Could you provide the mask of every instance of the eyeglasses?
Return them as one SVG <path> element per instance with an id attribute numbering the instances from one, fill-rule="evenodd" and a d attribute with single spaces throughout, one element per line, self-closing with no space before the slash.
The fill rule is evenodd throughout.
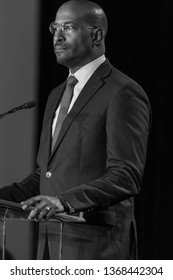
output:
<path id="1" fill-rule="evenodd" d="M 49 26 L 49 30 L 54 36 L 56 32 L 61 30 L 65 35 L 69 35 L 71 34 L 79 28 L 80 26 L 76 24 L 66 22 L 61 24 L 55 23 L 57 22 L 52 22 L 52 24 L 51 22 Z M 93 29 L 97 27 L 84 27 L 88 29 Z"/>

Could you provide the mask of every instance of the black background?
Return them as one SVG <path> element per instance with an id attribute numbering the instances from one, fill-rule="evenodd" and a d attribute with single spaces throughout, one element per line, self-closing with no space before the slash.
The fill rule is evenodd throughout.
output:
<path id="1" fill-rule="evenodd" d="M 136 214 L 138 233 L 139 255 L 139 259 L 173 259 L 173 206 L 172 197 L 173 193 L 172 176 L 173 172 L 172 163 L 173 158 L 172 147 L 172 86 L 172 51 L 171 47 L 172 33 L 171 17 L 172 15 L 172 1 L 167 0 L 163 1 L 135 0 L 128 1 L 122 0 L 116 0 L 112 1 L 94 1 L 102 6 L 107 15 L 109 23 L 109 28 L 106 40 L 106 55 L 114 66 L 136 80 L 145 90 L 150 100 L 153 114 L 153 120 L 151 132 L 149 138 L 147 159 L 143 182 L 142 190 L 140 194 L 136 199 Z M 54 20 L 58 7 L 66 1 L 48 0 L 41 0 L 40 40 L 39 51 L 40 55 L 39 60 L 39 93 L 40 105 L 39 131 L 40 131 L 45 104 L 50 90 L 56 86 L 65 79 L 68 74 L 68 69 L 57 64 L 53 50 L 52 43 L 52 36 L 49 31 L 49 23 Z"/>

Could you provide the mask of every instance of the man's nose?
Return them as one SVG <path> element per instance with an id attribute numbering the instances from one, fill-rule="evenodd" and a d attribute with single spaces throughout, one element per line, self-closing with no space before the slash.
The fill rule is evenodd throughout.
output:
<path id="1" fill-rule="evenodd" d="M 60 28 L 58 31 L 57 29 L 54 35 L 54 44 L 58 43 L 59 42 L 65 41 L 66 38 L 65 37 L 63 34 L 62 30 Z"/>

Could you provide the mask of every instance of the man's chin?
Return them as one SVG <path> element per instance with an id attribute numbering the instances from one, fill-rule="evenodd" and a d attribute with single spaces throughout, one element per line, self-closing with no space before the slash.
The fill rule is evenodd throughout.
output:
<path id="1" fill-rule="evenodd" d="M 69 62 L 69 58 L 66 57 L 61 55 L 56 55 L 56 57 L 57 63 L 65 66 L 68 66 Z"/>

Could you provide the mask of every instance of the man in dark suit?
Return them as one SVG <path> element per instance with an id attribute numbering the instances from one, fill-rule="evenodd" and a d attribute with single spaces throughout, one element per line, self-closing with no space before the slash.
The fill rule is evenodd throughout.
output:
<path id="1" fill-rule="evenodd" d="M 68 1 L 61 6 L 57 12 L 55 22 L 51 23 L 50 30 L 53 34 L 53 44 L 57 62 L 69 68 L 69 75 L 74 76 L 75 82 L 72 87 L 73 95 L 68 106 L 63 105 L 66 89 L 66 81 L 54 89 L 49 96 L 45 112 L 38 155 L 38 169 L 23 181 L 0 189 L 0 198 L 21 202 L 22 200 L 23 210 L 33 205 L 33 209 L 29 215 L 29 219 L 48 220 L 56 213 L 67 213 L 67 215 L 80 215 L 86 220 L 86 224 L 77 224 L 65 225 L 63 236 L 64 240 L 63 259 L 136 259 L 136 234 L 134 212 L 134 197 L 140 190 L 146 155 L 148 133 L 150 129 L 150 107 L 148 99 L 143 89 L 133 80 L 113 67 L 105 57 L 105 38 L 107 31 L 107 19 L 102 7 L 90 1 Z M 40 231 L 45 238 L 47 232 L 49 247 L 51 247 L 51 235 L 57 230 L 49 227 L 48 223 L 39 223 L 43 226 Z M 60 110 L 63 106 L 67 109 L 65 114 Z M 53 254 L 50 258 L 56 258 Z M 62 114 L 62 118 L 58 117 Z"/>

